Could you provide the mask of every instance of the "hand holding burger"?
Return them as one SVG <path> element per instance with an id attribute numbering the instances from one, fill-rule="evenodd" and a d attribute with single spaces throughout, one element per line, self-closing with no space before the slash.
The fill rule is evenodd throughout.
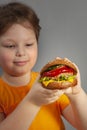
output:
<path id="1" fill-rule="evenodd" d="M 40 80 L 39 80 L 42 84 L 43 87 L 49 89 L 65 89 L 71 87 L 73 87 L 77 85 L 77 69 L 76 67 L 71 61 L 59 58 L 57 58 L 49 62 L 41 69 L 40 76 Z"/>

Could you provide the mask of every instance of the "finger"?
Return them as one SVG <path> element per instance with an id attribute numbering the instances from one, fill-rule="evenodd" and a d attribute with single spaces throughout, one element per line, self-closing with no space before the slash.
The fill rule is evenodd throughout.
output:
<path id="1" fill-rule="evenodd" d="M 63 90 L 65 94 L 76 94 L 80 92 L 81 88 L 81 87 L 77 85 L 78 86 L 73 87 L 69 87 L 69 88 Z"/>
<path id="2" fill-rule="evenodd" d="M 67 58 L 65 56 L 64 60 L 68 62 L 72 62 Z"/>
<path id="3" fill-rule="evenodd" d="M 70 87 L 66 89 L 61 90 L 66 94 L 68 94 L 72 93 L 72 88 Z"/>
<path id="4" fill-rule="evenodd" d="M 81 88 L 79 85 L 76 85 L 76 86 L 72 88 L 72 94 L 76 94 L 80 92 Z"/>
<path id="5" fill-rule="evenodd" d="M 50 103 L 54 102 L 59 99 L 59 96 L 54 96 L 50 98 L 45 99 L 48 100 L 46 101 Z"/>
<path id="6" fill-rule="evenodd" d="M 49 97 L 49 98 L 57 96 L 58 97 L 60 97 L 64 92 L 61 90 L 49 90 L 51 91 L 47 91 L 43 92 L 43 94 L 45 97 Z"/>
<path id="7" fill-rule="evenodd" d="M 60 57 L 56 57 L 55 59 L 62 59 Z"/>

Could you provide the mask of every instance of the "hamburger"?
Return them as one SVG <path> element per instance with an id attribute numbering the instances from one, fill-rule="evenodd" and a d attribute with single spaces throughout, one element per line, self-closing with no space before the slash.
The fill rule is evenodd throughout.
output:
<path id="1" fill-rule="evenodd" d="M 64 59 L 57 58 L 47 63 L 41 70 L 40 74 L 40 78 L 39 80 L 43 87 L 49 89 L 65 89 L 69 87 L 74 87 L 77 83 L 77 75 L 76 77 L 77 73 L 77 70 L 74 64 L 71 62 Z"/>

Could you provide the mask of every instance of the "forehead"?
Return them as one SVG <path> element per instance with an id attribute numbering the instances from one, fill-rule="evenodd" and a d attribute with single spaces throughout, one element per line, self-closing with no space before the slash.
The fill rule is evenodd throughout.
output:
<path id="1" fill-rule="evenodd" d="M 32 26 L 27 25 L 29 26 L 25 26 L 18 24 L 13 24 L 0 38 L 0 39 L 3 38 L 7 38 L 5 37 L 10 38 L 11 37 L 12 38 L 16 37 L 17 38 L 26 38 L 24 39 L 29 38 L 36 38 L 34 31 L 32 28 Z"/>

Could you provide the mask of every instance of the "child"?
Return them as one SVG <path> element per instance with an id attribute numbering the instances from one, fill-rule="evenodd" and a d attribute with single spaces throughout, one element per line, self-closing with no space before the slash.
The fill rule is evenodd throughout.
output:
<path id="1" fill-rule="evenodd" d="M 42 87 L 40 83 L 38 81 L 39 77 L 39 73 L 35 72 L 32 72 L 32 68 L 33 68 L 36 62 L 38 53 L 38 43 L 39 33 L 41 28 L 39 24 L 39 20 L 35 12 L 29 7 L 21 3 L 15 2 L 16 3 L 11 3 L 4 5 L 0 7 L 0 65 L 3 71 L 2 75 L 0 78 L 0 130 L 65 130 L 65 128 L 62 119 L 61 120 L 61 115 L 75 127 L 76 129 L 81 130 L 87 130 L 87 96 L 86 94 L 81 87 L 79 69 L 78 72 L 78 83 L 75 87 L 64 90 L 48 90 Z"/>

